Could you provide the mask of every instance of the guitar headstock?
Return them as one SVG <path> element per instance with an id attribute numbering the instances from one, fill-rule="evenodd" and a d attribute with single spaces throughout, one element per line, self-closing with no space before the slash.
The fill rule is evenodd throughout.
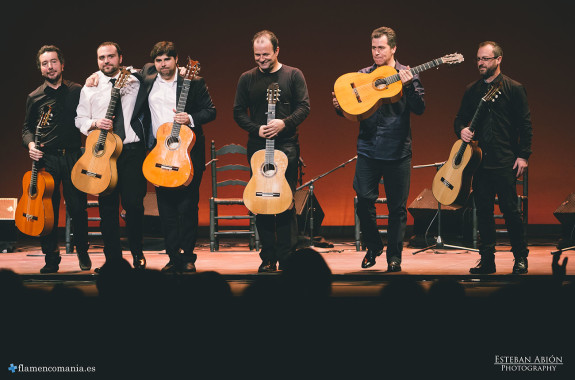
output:
<path id="1" fill-rule="evenodd" d="M 280 95 L 281 90 L 279 88 L 279 84 L 277 83 L 273 83 L 268 86 L 267 91 L 267 98 L 268 104 L 273 104 L 277 103 L 278 100 Z"/>
<path id="2" fill-rule="evenodd" d="M 199 61 L 195 61 L 188 57 L 187 60 L 188 60 L 183 77 L 185 79 L 193 80 L 200 70 L 200 65 Z"/>
<path id="3" fill-rule="evenodd" d="M 40 117 L 39 124 L 41 127 L 46 126 L 52 115 L 52 104 L 46 106 L 45 107 Z"/>
<path id="4" fill-rule="evenodd" d="M 120 70 L 120 74 L 116 81 L 115 80 L 114 87 L 116 89 L 120 89 L 124 87 L 126 85 L 129 78 L 131 74 L 131 70 L 130 72 L 131 67 L 122 67 Z"/>
<path id="5" fill-rule="evenodd" d="M 493 84 L 490 88 L 488 92 L 482 97 L 482 101 L 487 102 L 492 101 L 492 102 L 496 100 L 496 99 L 501 93 L 502 82 L 501 81 L 496 84 Z"/>
<path id="6" fill-rule="evenodd" d="M 462 54 L 458 53 L 454 53 L 452 54 L 446 55 L 442 57 L 442 59 L 443 63 L 450 64 L 458 64 L 464 61 L 464 58 Z"/>

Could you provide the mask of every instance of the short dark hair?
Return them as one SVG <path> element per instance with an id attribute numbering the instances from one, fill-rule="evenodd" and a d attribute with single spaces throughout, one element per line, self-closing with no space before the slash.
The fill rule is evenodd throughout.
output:
<path id="1" fill-rule="evenodd" d="M 478 48 L 485 47 L 483 46 L 491 45 L 493 48 L 493 52 L 495 57 L 498 57 L 503 56 L 503 50 L 499 44 L 493 41 L 484 41 L 479 44 Z"/>
<path id="2" fill-rule="evenodd" d="M 109 41 L 105 41 L 107 42 L 103 42 L 98 46 L 98 50 L 100 47 L 107 46 L 113 46 L 116 48 L 118 55 L 118 56 L 122 56 L 122 52 L 120 47 L 117 43 Z"/>
<path id="3" fill-rule="evenodd" d="M 36 60 L 38 68 L 39 70 L 41 67 L 40 60 L 40 56 L 45 53 L 48 52 L 56 52 L 59 60 L 62 65 L 63 65 L 65 61 L 64 58 L 63 54 L 59 48 L 53 45 L 45 45 L 40 48 L 40 49 L 37 54 Z"/>
<path id="4" fill-rule="evenodd" d="M 252 45 L 257 40 L 263 37 L 268 37 L 271 43 L 274 51 L 275 52 L 279 46 L 279 42 L 278 39 L 274 33 L 268 30 L 263 30 L 258 32 L 254 35 L 254 36 L 252 40 Z"/>
<path id="5" fill-rule="evenodd" d="M 396 34 L 394 30 L 388 27 L 379 27 L 374 30 L 371 35 L 371 39 L 378 38 L 379 38 L 385 35 L 387 38 L 388 45 L 392 48 L 394 48 L 395 47 L 397 43 L 397 39 Z"/>
<path id="6" fill-rule="evenodd" d="M 154 59 L 159 56 L 163 55 L 167 55 L 167 56 L 176 58 L 178 56 L 174 43 L 169 41 L 162 41 L 157 43 L 156 43 L 150 53 L 150 58 Z"/>

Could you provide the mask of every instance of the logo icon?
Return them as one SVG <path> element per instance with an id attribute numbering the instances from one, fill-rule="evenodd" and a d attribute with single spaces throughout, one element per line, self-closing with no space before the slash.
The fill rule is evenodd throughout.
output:
<path id="1" fill-rule="evenodd" d="M 12 373 L 16 373 L 15 372 L 17 368 L 12 362 L 11 364 L 8 368 L 8 370 L 12 372 Z"/>

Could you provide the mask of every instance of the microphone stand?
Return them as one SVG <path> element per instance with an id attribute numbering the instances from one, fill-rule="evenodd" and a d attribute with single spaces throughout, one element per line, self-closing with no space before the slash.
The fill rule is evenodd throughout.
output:
<path id="1" fill-rule="evenodd" d="M 302 185 L 296 188 L 296 191 L 304 188 L 307 186 L 309 186 L 310 193 L 307 201 L 309 206 L 310 214 L 309 222 L 310 224 L 310 246 L 314 246 L 313 235 L 314 237 L 314 211 L 313 204 L 314 184 L 316 181 L 333 172 L 336 170 L 345 166 L 349 163 L 357 159 L 357 154 L 356 156 L 334 168 L 314 178 Z"/>
<path id="2" fill-rule="evenodd" d="M 432 245 L 422 249 L 412 252 L 413 255 L 427 250 L 436 248 L 440 249 L 447 248 L 466 250 L 478 252 L 479 250 L 477 249 L 465 247 L 446 244 L 443 241 L 441 235 L 441 203 L 437 200 L 437 208 L 438 230 L 438 235 L 435 239 L 436 243 Z M 445 160 L 444 162 L 424 165 L 413 166 L 414 170 L 415 169 L 430 167 L 436 167 L 437 172 L 445 163 Z"/>

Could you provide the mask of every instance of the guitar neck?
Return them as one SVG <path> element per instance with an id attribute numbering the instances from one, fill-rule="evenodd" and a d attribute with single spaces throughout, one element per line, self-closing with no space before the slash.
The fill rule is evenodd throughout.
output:
<path id="1" fill-rule="evenodd" d="M 266 143 L 265 160 L 266 163 L 273 163 L 274 159 L 275 141 L 274 139 L 266 139 Z M 267 121 L 268 125 L 271 120 L 275 119 L 276 108 L 276 104 L 274 103 L 268 103 Z"/>
<path id="2" fill-rule="evenodd" d="M 484 100 L 481 100 L 478 105 L 476 109 L 473 117 L 468 128 L 469 128 L 471 132 L 475 132 L 475 126 L 479 117 L 479 115 L 483 106 L 485 102 Z M 459 162 L 463 156 L 464 152 L 466 148 L 469 143 L 462 141 L 462 143 L 458 152 L 456 155 L 456 161 Z"/>
<path id="3" fill-rule="evenodd" d="M 111 94 L 111 98 L 107 110 L 105 118 L 111 120 L 113 120 L 118 101 L 120 98 L 120 89 L 113 87 Z M 100 134 L 98 139 L 97 144 L 101 145 L 105 143 L 108 131 L 106 130 L 100 129 Z M 120 112 L 124 112 L 121 109 Z"/>
<path id="4" fill-rule="evenodd" d="M 191 83 L 191 79 L 184 79 L 183 86 L 179 97 L 178 102 L 176 109 L 177 113 L 184 112 Z M 174 122 L 172 126 L 171 136 L 175 138 L 179 136 L 181 125 L 180 123 Z"/>
<path id="5" fill-rule="evenodd" d="M 436 67 L 444 63 L 442 57 L 437 59 L 433 60 L 423 64 L 410 69 L 410 72 L 414 75 L 431 68 Z M 385 78 L 376 80 L 375 82 L 376 86 L 381 85 L 394 83 L 401 80 L 401 79 L 398 73 Z"/>

